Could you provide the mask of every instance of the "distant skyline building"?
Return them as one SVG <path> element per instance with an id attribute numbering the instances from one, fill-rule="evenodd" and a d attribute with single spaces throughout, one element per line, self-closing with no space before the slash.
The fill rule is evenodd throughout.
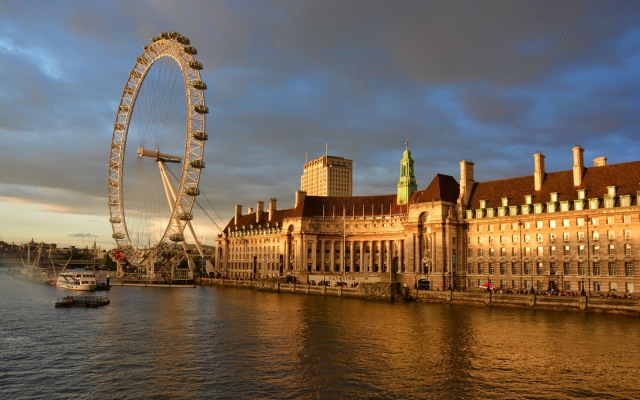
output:
<path id="1" fill-rule="evenodd" d="M 330 156 L 326 154 L 304 164 L 303 173 L 301 177 L 301 191 L 306 192 L 307 195 L 314 196 L 348 197 L 352 196 L 352 160 L 346 159 L 342 157 Z"/>

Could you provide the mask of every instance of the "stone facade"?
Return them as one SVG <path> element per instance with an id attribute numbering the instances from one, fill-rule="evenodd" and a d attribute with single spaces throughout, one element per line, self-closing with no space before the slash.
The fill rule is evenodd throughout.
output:
<path id="1" fill-rule="evenodd" d="M 347 197 L 313 196 L 297 190 L 294 208 L 276 211 L 276 202 L 272 198 L 268 211 L 263 211 L 261 202 L 245 216 L 241 206 L 236 206 L 236 214 L 217 239 L 216 274 L 230 278 L 253 279 L 280 276 L 303 283 L 327 283 L 332 286 L 382 282 L 398 282 L 403 286 L 414 287 L 420 279 L 432 290 L 480 290 L 483 285 L 490 284 L 504 291 L 549 290 L 598 293 L 611 292 L 634 292 L 638 274 L 638 255 L 640 248 L 640 162 L 607 165 L 603 157 L 596 158 L 594 167 L 584 167 L 582 148 L 573 148 L 574 164 L 571 170 L 549 173 L 544 170 L 544 155 L 534 154 L 534 175 L 484 182 L 475 182 L 473 162 L 460 161 L 460 182 L 447 175 L 437 174 L 425 190 L 410 189 L 408 202 L 402 205 L 400 185 L 397 194 Z"/>

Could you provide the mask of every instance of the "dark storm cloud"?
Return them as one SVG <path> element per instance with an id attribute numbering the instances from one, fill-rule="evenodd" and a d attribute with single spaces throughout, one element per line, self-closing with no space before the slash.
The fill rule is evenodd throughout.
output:
<path id="1" fill-rule="evenodd" d="M 291 207 L 305 160 L 321 156 L 327 144 L 330 154 L 354 159 L 354 194 L 394 193 L 405 139 L 410 142 L 419 186 L 423 189 L 438 172 L 458 177 L 461 158 L 476 162 L 476 179 L 485 180 L 532 173 L 534 151 L 546 154 L 547 171 L 571 169 L 571 146 L 583 145 L 586 159 L 605 154 L 611 163 L 637 159 L 640 92 L 640 3 L 633 1 L 386 1 L 379 0 L 357 1 L 130 1 L 3 2 L 0 18 L 0 132 L 3 147 L 0 168 L 11 173 L 0 176 L 1 193 L 16 201 L 45 203 L 51 210 L 101 215 L 108 213 L 105 203 L 108 153 L 116 110 L 128 74 L 151 37 L 163 31 L 177 31 L 190 38 L 205 68 L 201 75 L 209 87 L 205 98 L 211 110 L 206 124 L 209 135 L 201 184 L 217 211 L 228 219 L 235 203 L 254 208 L 256 201 L 277 197 L 279 208 Z"/>

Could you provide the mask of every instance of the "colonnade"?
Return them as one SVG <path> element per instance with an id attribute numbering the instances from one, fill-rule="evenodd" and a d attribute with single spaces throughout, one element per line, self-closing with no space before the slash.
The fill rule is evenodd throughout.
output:
<path id="1" fill-rule="evenodd" d="M 312 273 L 360 273 L 366 275 L 370 273 L 378 274 L 382 273 L 403 272 L 405 260 L 404 253 L 404 240 L 387 239 L 383 240 L 346 240 L 342 238 L 320 238 L 316 235 L 302 235 L 297 246 L 299 256 L 295 258 L 298 262 L 297 270 Z"/>

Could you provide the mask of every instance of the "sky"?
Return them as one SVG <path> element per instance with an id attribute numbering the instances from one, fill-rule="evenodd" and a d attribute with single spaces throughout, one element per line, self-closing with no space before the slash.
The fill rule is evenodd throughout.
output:
<path id="1" fill-rule="evenodd" d="M 203 209 L 223 228 L 233 214 L 235 203 L 246 209 L 276 197 L 278 210 L 292 207 L 304 162 L 325 154 L 353 159 L 353 195 L 395 194 L 404 143 L 408 141 L 419 189 L 424 189 L 438 172 L 459 179 L 460 160 L 474 161 L 477 182 L 533 174 L 533 153 L 543 153 L 547 172 L 572 169 L 572 146 L 584 147 L 587 167 L 595 157 L 606 156 L 610 165 L 640 158 L 640 1 L 536 1 L 324 0 L 312 1 L 226 0 L 48 1 L 0 0 L 0 242 L 21 243 L 31 240 L 60 245 L 114 247 L 107 203 L 108 158 L 116 112 L 129 72 L 153 36 L 173 30 L 189 38 L 203 64 L 202 79 L 208 86 L 206 93 L 208 135 L 201 181 Z M 213 245 L 219 229 L 206 217 L 195 220 L 197 234 L 204 244 Z"/>

